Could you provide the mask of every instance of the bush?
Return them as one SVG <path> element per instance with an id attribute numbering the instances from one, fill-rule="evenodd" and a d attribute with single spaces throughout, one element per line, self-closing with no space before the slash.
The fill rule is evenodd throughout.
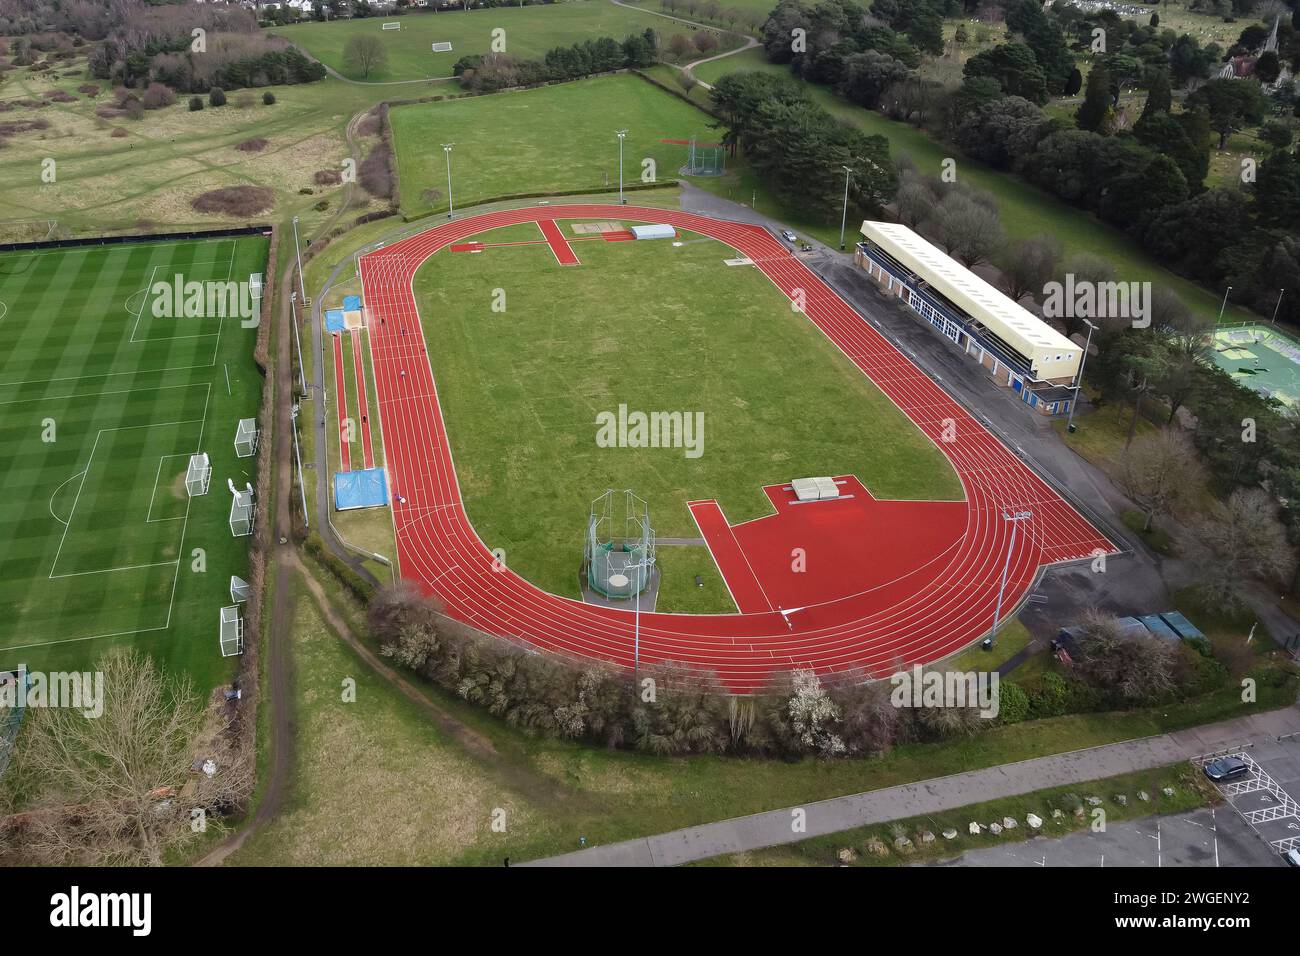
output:
<path id="1" fill-rule="evenodd" d="M 266 91 L 263 95 L 262 100 L 264 105 L 270 106 L 276 104 L 276 97 L 272 92 Z"/>
<path id="2" fill-rule="evenodd" d="M 339 185 L 342 181 L 342 177 L 341 172 L 334 170 L 319 170 L 314 173 L 313 180 L 317 185 Z"/>
<path id="3" fill-rule="evenodd" d="M 191 202 L 195 210 L 206 214 L 221 215 L 236 218 L 244 218 L 268 211 L 274 206 L 274 190 L 269 187 L 234 186 L 211 190 L 200 195 Z"/>
<path id="4" fill-rule="evenodd" d="M 209 92 L 209 104 L 214 107 L 220 107 L 226 105 L 227 100 L 225 92 L 219 87 L 214 87 Z"/>
<path id="5" fill-rule="evenodd" d="M 143 95 L 142 103 L 145 110 L 154 110 L 173 105 L 177 98 L 175 93 L 166 85 L 159 83 L 150 83 Z"/>
<path id="6" fill-rule="evenodd" d="M 1030 700 L 1027 694 L 1019 685 L 1006 681 L 999 681 L 999 708 L 998 721 L 1003 724 L 1010 724 L 1019 722 L 1027 719 L 1030 713 Z"/>
<path id="7" fill-rule="evenodd" d="M 204 108 L 204 104 L 202 98 L 198 96 L 192 96 L 188 102 L 189 111 L 193 112 L 200 111 Z"/>
<path id="8" fill-rule="evenodd" d="M 237 144 L 234 148 L 238 151 L 247 152 L 259 152 L 264 149 L 270 143 L 267 139 L 260 137 L 256 137 Z"/>

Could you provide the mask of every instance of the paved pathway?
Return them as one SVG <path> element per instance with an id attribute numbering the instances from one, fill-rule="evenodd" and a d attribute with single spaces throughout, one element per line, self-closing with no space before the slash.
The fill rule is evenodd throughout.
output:
<path id="1" fill-rule="evenodd" d="M 683 829 L 664 834 L 600 846 L 525 864 L 547 866 L 671 866 L 722 855 L 784 844 L 872 824 L 938 812 L 1025 793 L 1169 765 L 1202 754 L 1300 731 L 1300 705 L 1163 735 L 1126 741 L 811 803 Z M 796 808 L 804 812 L 806 831 L 794 834 L 791 823 Z"/>

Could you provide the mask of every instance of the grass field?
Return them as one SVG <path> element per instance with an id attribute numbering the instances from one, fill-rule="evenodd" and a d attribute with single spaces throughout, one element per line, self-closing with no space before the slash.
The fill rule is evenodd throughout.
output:
<path id="1" fill-rule="evenodd" d="M 592 79 L 526 91 L 399 107 L 391 111 L 403 209 L 409 214 L 447 207 L 446 163 L 440 143 L 455 142 L 452 160 L 454 200 L 458 207 L 489 198 L 525 192 L 617 188 L 619 172 L 618 130 L 627 128 L 623 164 L 625 183 L 640 182 L 645 159 L 654 160 L 656 179 L 674 179 L 687 156 L 684 147 L 661 143 L 662 139 L 694 139 L 706 143 L 718 142 L 711 118 L 634 75 Z M 438 190 L 436 199 L 424 195 L 427 189 Z"/>
<path id="2" fill-rule="evenodd" d="M 504 30 L 505 53 L 523 59 L 539 59 L 551 49 L 605 36 L 621 41 L 628 35 L 654 28 L 664 46 L 675 32 L 690 36 L 697 31 L 690 26 L 600 0 L 569 0 L 563 3 L 519 8 L 505 7 L 454 12 L 412 14 L 332 22 L 314 22 L 274 28 L 271 32 L 302 46 L 322 62 L 351 79 L 372 82 L 389 82 L 451 76 L 454 63 L 464 55 L 489 53 L 494 30 Z M 349 38 L 358 35 L 374 35 L 386 44 L 387 61 L 382 68 L 372 69 L 369 76 L 345 63 L 344 50 Z M 738 39 L 716 31 L 721 49 L 737 46 Z M 432 42 L 452 42 L 452 52 L 432 53 Z M 382 22 L 401 22 L 402 30 L 383 31 Z"/>
<path id="3" fill-rule="evenodd" d="M 881 498 L 961 499 L 960 483 L 940 452 L 753 267 L 726 267 L 735 251 L 713 240 L 683 233 L 683 243 L 574 241 L 581 266 L 562 268 L 545 244 L 493 248 L 480 255 L 439 252 L 418 271 L 415 286 L 468 513 L 489 547 L 505 547 L 510 567 L 554 593 L 575 594 L 582 533 L 590 502 L 607 488 L 632 488 L 648 501 L 660 537 L 698 537 L 686 501 L 716 497 L 733 523 L 771 512 L 760 486 L 807 474 L 856 474 Z M 596 443 L 596 414 L 616 411 L 621 403 L 631 410 L 701 412 L 704 416 L 702 455 L 688 459 L 683 448 L 601 448 Z M 676 582 L 664 597 L 692 610 L 726 610 L 731 606 L 722 589 L 713 589 L 716 602 L 694 592 L 690 556 L 664 547 L 665 570 L 685 565 L 686 595 Z M 506 290 L 506 313 L 490 310 L 494 288 Z M 519 240 L 518 227 L 511 227 L 499 240 Z"/>
<path id="4" fill-rule="evenodd" d="M 230 862 L 235 865 L 352 863 L 498 866 L 507 854 L 515 862 L 577 849 L 580 836 L 595 845 L 742 815 L 1169 731 L 1292 702 L 1295 682 L 1279 690 L 1261 684 L 1261 704 L 1242 705 L 1238 687 L 1204 698 L 1141 711 L 1074 715 L 997 727 L 942 743 L 901 745 L 885 758 L 785 762 L 718 756 L 666 758 L 555 739 L 511 727 L 456 696 L 411 679 L 418 689 L 411 698 L 380 679 L 331 633 L 309 600 L 298 609 L 292 634 L 295 675 L 292 700 L 299 739 L 286 811 L 256 834 Z M 1155 796 L 1166 782 L 1179 789 L 1178 775 L 1152 771 L 1159 779 L 1126 778 L 1100 790 L 1080 784 L 1073 792 L 1106 798 L 1112 820 L 1141 806 L 1134 798 L 1123 811 L 1108 798 L 1143 787 Z M 839 846 L 861 844 L 868 834 L 849 834 L 785 850 L 786 858 L 751 862 L 820 863 Z M 1050 806 L 1055 794 L 1044 792 L 972 811 L 985 822 L 1005 812 L 1028 810 Z M 360 629 L 365 613 L 328 579 L 324 588 L 354 630 Z M 342 703 L 339 690 L 345 677 L 357 680 L 357 702 Z M 488 824 L 495 809 L 506 809 L 506 833 L 493 833 Z M 437 722 L 416 702 L 422 693 L 444 717 Z M 453 736 L 444 723 L 457 723 L 463 735 Z M 1170 809 L 1181 793 L 1157 809 Z"/>
<path id="5" fill-rule="evenodd" d="M 217 642 L 218 608 L 229 603 L 229 576 L 246 574 L 246 540 L 233 538 L 227 524 L 230 499 L 225 480 L 253 481 L 252 460 L 236 458 L 233 445 L 236 420 L 257 414 L 261 382 L 251 357 L 255 329 L 242 327 L 240 318 L 158 318 L 146 290 L 158 280 L 243 281 L 265 269 L 267 241 L 259 237 L 49 250 L 0 254 L 0 442 L 6 450 L 0 478 L 0 651 L 4 663 L 46 668 L 85 663 L 114 642 L 131 642 L 209 684 L 225 673 Z M 198 449 L 209 453 L 214 471 L 208 495 L 189 499 L 183 482 L 189 455 Z M 195 570 L 195 548 L 204 551 L 204 567 Z"/>

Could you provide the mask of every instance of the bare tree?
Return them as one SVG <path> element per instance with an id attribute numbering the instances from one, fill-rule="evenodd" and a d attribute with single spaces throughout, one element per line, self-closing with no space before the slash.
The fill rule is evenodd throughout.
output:
<path id="1" fill-rule="evenodd" d="M 1167 695 L 1174 689 L 1177 660 L 1175 645 L 1146 633 L 1140 634 L 1123 631 L 1114 617 L 1092 612 L 1085 617 L 1078 643 L 1079 657 L 1076 661 L 1077 671 L 1083 679 L 1104 693 L 1117 695 L 1125 701 L 1154 701 Z"/>
<path id="2" fill-rule="evenodd" d="M 996 212 L 964 193 L 951 192 L 940 201 L 930 222 L 930 230 L 938 236 L 946 251 L 969 268 L 987 261 L 1005 245 L 1005 235 Z"/>
<path id="3" fill-rule="evenodd" d="M 188 677 L 166 677 L 148 656 L 116 648 L 97 663 L 103 682 L 103 714 L 88 717 L 83 710 L 65 707 L 32 708 L 11 769 L 28 782 L 32 796 L 25 811 L 4 821 L 12 844 L 25 861 L 57 865 L 158 865 L 203 830 L 195 823 L 247 800 L 253 778 L 251 755 L 236 753 L 224 703 L 204 711 Z M 214 760 L 215 773 L 191 773 L 196 757 Z"/>
<path id="4" fill-rule="evenodd" d="M 1039 235 L 1013 241 L 999 261 L 1003 279 L 1003 284 L 1011 298 L 1018 301 L 1026 295 L 1042 296 L 1044 287 L 1056 273 L 1063 253 L 1060 241 L 1051 236 Z"/>
<path id="5" fill-rule="evenodd" d="M 377 37 L 366 34 L 358 34 L 353 36 L 346 42 L 343 53 L 345 64 L 349 70 L 360 71 L 363 78 L 368 78 L 373 70 L 383 69 L 387 62 L 387 52 L 383 44 Z"/>
<path id="6" fill-rule="evenodd" d="M 1158 433 L 1143 435 L 1136 440 L 1123 460 L 1119 478 L 1125 492 L 1147 514 L 1143 531 L 1150 530 L 1153 519 L 1168 513 L 1178 505 L 1197 496 L 1204 485 L 1203 471 L 1195 449 L 1187 436 L 1166 427 Z"/>
<path id="7" fill-rule="evenodd" d="M 1224 607 L 1237 609 L 1245 606 L 1243 591 L 1252 579 L 1276 577 L 1288 572 L 1295 558 L 1287 543 L 1285 528 L 1279 519 L 1276 501 L 1261 488 L 1235 490 L 1222 510 L 1217 514 L 1202 518 L 1191 525 L 1196 557 L 1195 563 L 1201 588 L 1208 599 Z"/>

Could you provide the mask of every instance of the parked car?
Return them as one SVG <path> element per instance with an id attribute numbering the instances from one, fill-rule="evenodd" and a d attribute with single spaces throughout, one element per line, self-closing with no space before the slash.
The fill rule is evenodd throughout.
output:
<path id="1" fill-rule="evenodd" d="M 789 230 L 782 230 L 780 234 L 783 239 L 792 244 L 796 243 L 797 237 L 793 231 Z"/>
<path id="2" fill-rule="evenodd" d="M 1249 765 L 1239 758 L 1228 756 L 1207 763 L 1204 767 L 1204 772 L 1209 779 L 1217 783 L 1237 778 L 1246 775 L 1249 771 Z"/>
<path id="3" fill-rule="evenodd" d="M 1300 849 L 1294 848 L 1287 851 L 1283 856 L 1286 863 L 1290 866 L 1300 868 Z"/>

